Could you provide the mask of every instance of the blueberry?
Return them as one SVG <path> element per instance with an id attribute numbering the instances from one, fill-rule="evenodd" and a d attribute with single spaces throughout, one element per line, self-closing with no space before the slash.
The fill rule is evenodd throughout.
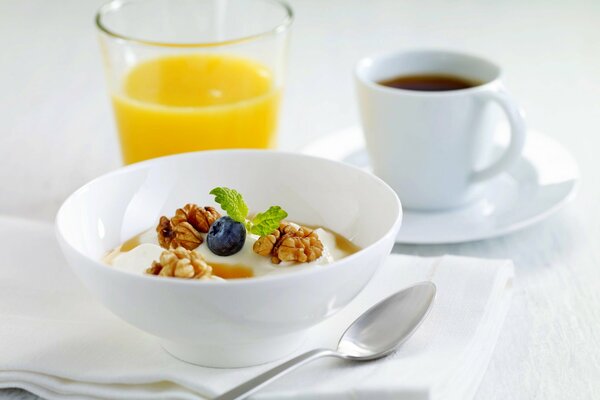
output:
<path id="1" fill-rule="evenodd" d="M 207 244 L 209 249 L 215 254 L 221 256 L 230 256 L 240 251 L 244 245 L 246 236 L 246 230 L 243 224 L 235 221 L 228 216 L 224 216 L 215 221 L 211 226 L 207 235 Z"/>

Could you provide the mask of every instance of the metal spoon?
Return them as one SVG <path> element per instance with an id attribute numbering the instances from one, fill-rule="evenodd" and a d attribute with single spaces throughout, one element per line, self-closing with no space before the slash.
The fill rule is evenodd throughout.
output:
<path id="1" fill-rule="evenodd" d="M 435 297 L 436 291 L 435 285 L 430 282 L 423 282 L 403 290 L 381 301 L 366 311 L 351 324 L 343 334 L 338 343 L 337 350 L 325 349 L 317 349 L 309 351 L 273 368 L 219 396 L 214 400 L 234 400 L 243 399 L 282 375 L 308 362 L 319 358 L 328 356 L 357 361 L 366 361 L 379 359 L 391 353 L 395 347 L 407 340 L 420 325 L 428 313 Z"/>

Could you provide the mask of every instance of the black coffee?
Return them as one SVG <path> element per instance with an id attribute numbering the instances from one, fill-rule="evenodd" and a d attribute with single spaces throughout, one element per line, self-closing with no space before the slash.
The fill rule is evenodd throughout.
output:
<path id="1" fill-rule="evenodd" d="M 419 74 L 417 75 L 404 75 L 381 81 L 378 83 L 384 86 L 401 89 L 419 91 L 448 91 L 465 89 L 481 85 L 482 82 L 458 76 L 445 74 Z"/>

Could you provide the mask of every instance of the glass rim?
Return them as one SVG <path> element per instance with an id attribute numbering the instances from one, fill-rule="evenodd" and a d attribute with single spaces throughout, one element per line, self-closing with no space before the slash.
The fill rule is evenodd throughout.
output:
<path id="1" fill-rule="evenodd" d="M 255 40 L 264 37 L 281 33 L 287 31 L 293 22 L 294 16 L 292 8 L 285 2 L 281 0 L 252 0 L 255 1 L 261 1 L 280 6 L 285 12 L 285 18 L 274 27 L 268 30 L 258 33 L 221 41 L 180 43 L 181 42 L 165 42 L 153 40 L 148 40 L 141 38 L 131 37 L 112 30 L 103 24 L 102 18 L 111 11 L 117 11 L 125 5 L 133 3 L 139 3 L 144 0 L 111 0 L 100 7 L 97 12 L 95 18 L 95 23 L 98 30 L 103 33 L 113 38 L 139 44 L 158 47 L 173 47 L 190 48 L 213 47 L 223 46 L 241 43 Z"/>

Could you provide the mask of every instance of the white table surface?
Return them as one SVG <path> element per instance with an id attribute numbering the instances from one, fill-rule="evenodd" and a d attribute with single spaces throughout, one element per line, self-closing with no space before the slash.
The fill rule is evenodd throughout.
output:
<path id="1" fill-rule="evenodd" d="M 527 112 L 529 125 L 561 141 L 578 159 L 583 177 L 579 198 L 557 215 L 536 226 L 502 238 L 459 245 L 429 246 L 396 246 L 395 252 L 423 255 L 457 254 L 481 257 L 514 259 L 517 269 L 516 294 L 497 347 L 476 399 L 600 399 L 600 192 L 600 2 L 547 0 L 520 1 L 318 0 L 293 0 L 296 17 L 290 57 L 287 91 L 281 127 L 281 148 L 296 149 L 319 136 L 357 123 L 357 115 L 350 71 L 355 61 L 366 54 L 404 47 L 430 46 L 461 49 L 487 55 L 505 66 L 505 81 Z M 119 166 L 119 155 L 92 20 L 98 0 L 1 0 L 0 13 L 0 213 L 51 220 L 59 204 L 73 190 L 93 177 Z M 20 390 L 0 390 L 0 399 L 34 398 Z"/>

